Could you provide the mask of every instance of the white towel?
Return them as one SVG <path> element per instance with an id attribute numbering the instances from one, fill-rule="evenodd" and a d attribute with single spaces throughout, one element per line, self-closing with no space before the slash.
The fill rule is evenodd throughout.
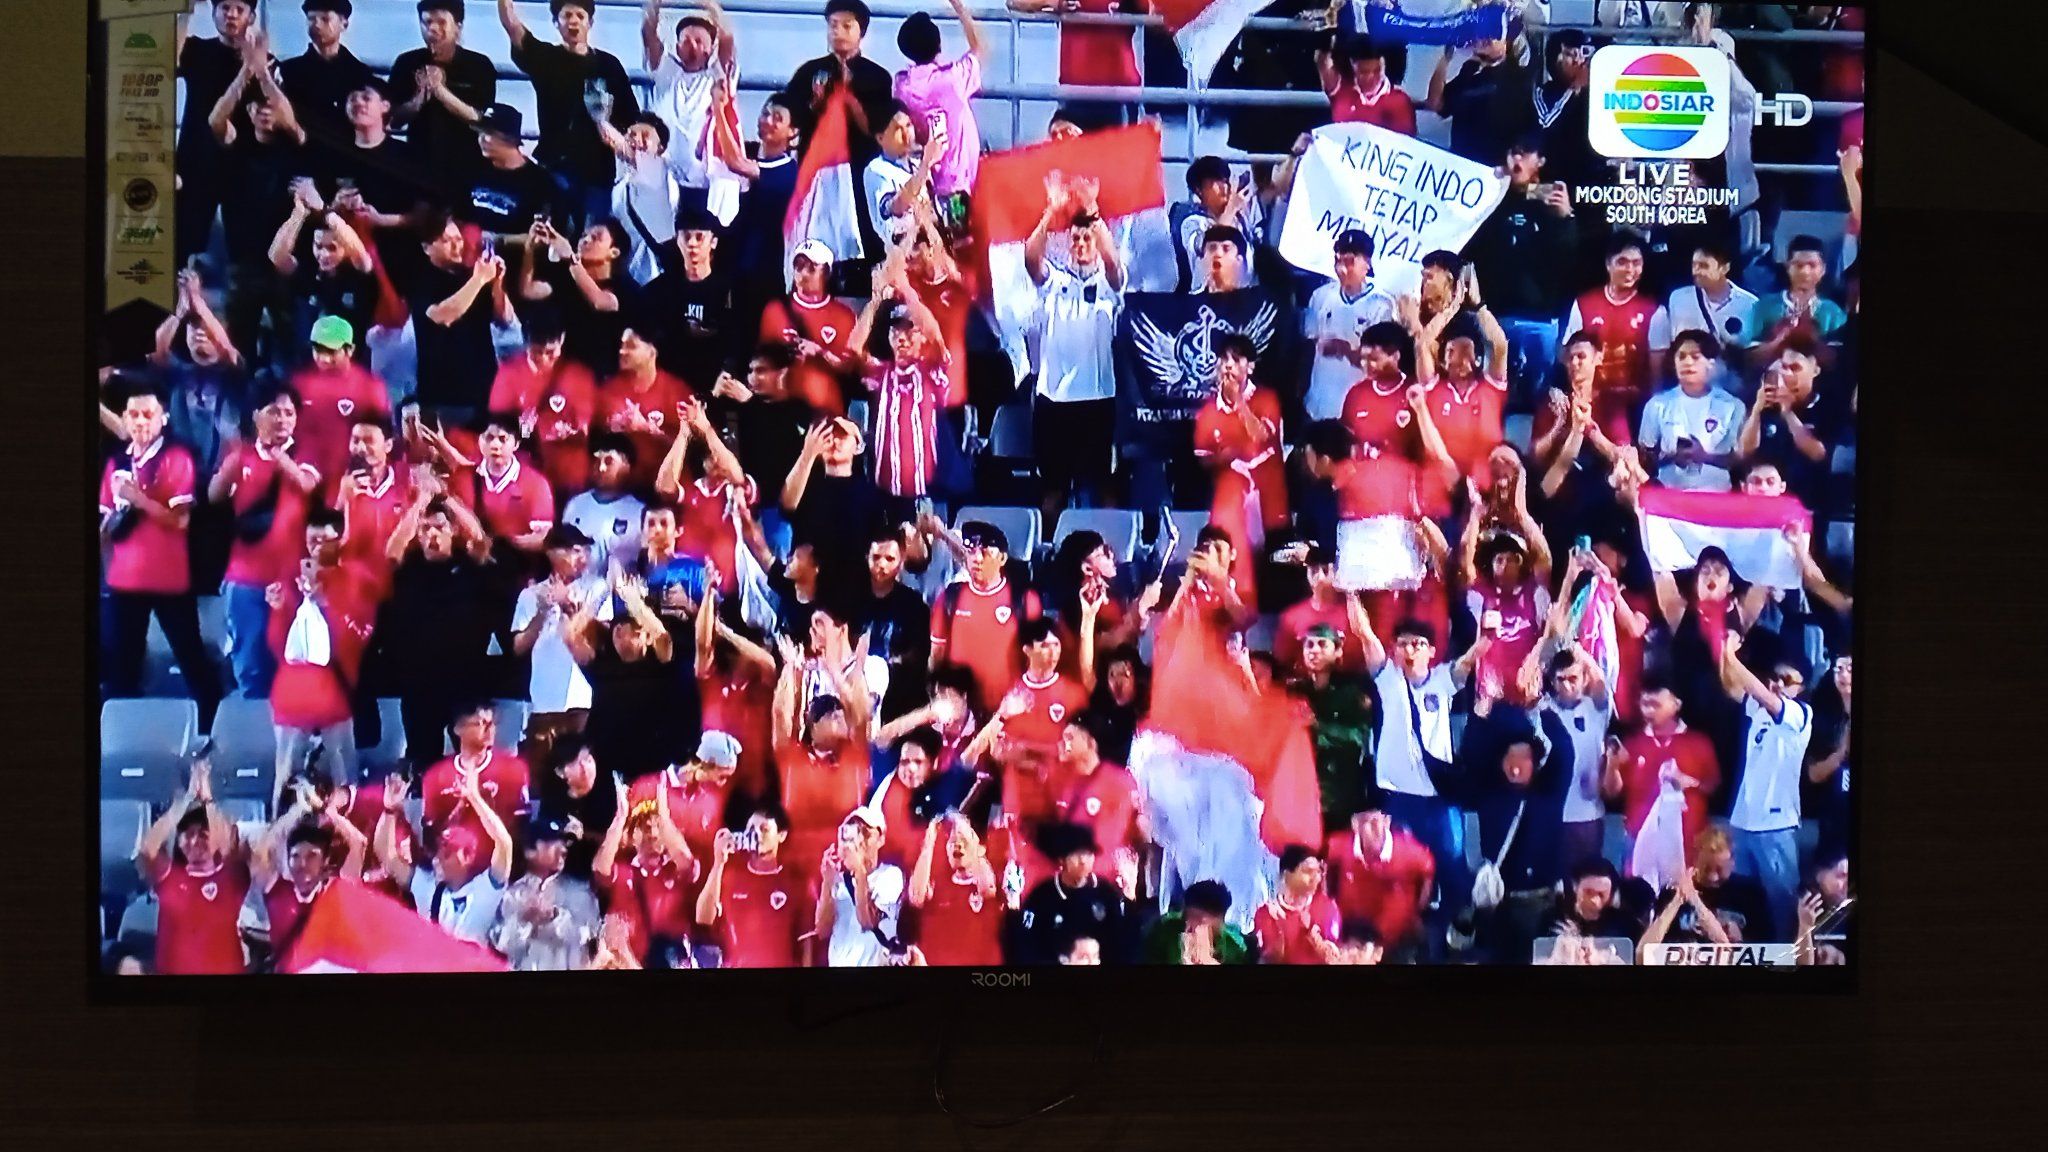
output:
<path id="1" fill-rule="evenodd" d="M 1685 799 L 1683 790 L 1674 779 L 1675 765 L 1668 761 L 1660 775 L 1660 793 L 1638 833 L 1631 857 L 1629 873 L 1648 881 L 1657 892 L 1675 886 L 1681 870 L 1685 867 L 1684 824 Z"/>
<path id="2" fill-rule="evenodd" d="M 299 604 L 288 633 L 285 648 L 286 663 L 320 666 L 327 666 L 331 659 L 331 640 L 328 623 L 323 613 L 312 597 L 306 596 Z"/>

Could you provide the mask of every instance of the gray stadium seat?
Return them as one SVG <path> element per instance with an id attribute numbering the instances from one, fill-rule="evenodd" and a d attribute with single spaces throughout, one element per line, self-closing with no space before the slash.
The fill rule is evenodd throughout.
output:
<path id="1" fill-rule="evenodd" d="M 1530 455 L 1533 441 L 1533 416 L 1527 413 L 1507 416 L 1504 423 L 1504 439 L 1526 458 Z"/>
<path id="2" fill-rule="evenodd" d="M 153 956 L 157 931 L 159 907 L 154 895 L 144 892 L 134 897 L 123 910 L 116 933 L 116 940 L 135 948 L 144 956 Z"/>
<path id="3" fill-rule="evenodd" d="M 140 888 L 140 880 L 133 859 L 142 834 L 151 821 L 149 804 L 141 800 L 119 799 L 101 799 L 100 804 L 100 889 L 102 896 L 125 897 Z"/>
<path id="4" fill-rule="evenodd" d="M 1827 557 L 1838 563 L 1848 563 L 1853 562 L 1855 529 L 1854 521 L 1835 521 L 1828 525 L 1825 544 Z"/>
<path id="5" fill-rule="evenodd" d="M 402 763 L 405 755 L 405 739 L 400 699 L 387 697 L 377 700 L 382 729 L 382 738 L 379 744 L 371 748 L 359 749 L 359 765 L 366 778 L 380 777 L 393 767 Z"/>
<path id="6" fill-rule="evenodd" d="M 993 421 L 991 435 L 991 451 L 996 457 L 1004 459 L 1028 459 L 1033 456 L 1032 441 L 1031 407 L 1027 401 L 1005 405 L 996 411 Z"/>
<path id="7" fill-rule="evenodd" d="M 1141 513 L 1128 509 L 1068 509 L 1061 511 L 1051 546 L 1055 552 L 1066 537 L 1080 530 L 1091 530 L 1100 534 L 1120 561 L 1127 563 L 1133 560 L 1137 553 L 1142 524 Z"/>
<path id="8" fill-rule="evenodd" d="M 223 797 L 270 796 L 276 777 L 276 747 L 272 713 L 269 700 L 252 700 L 236 696 L 223 700 L 213 726 L 213 773 L 217 794 Z"/>
<path id="9" fill-rule="evenodd" d="M 510 699 L 494 700 L 494 712 L 496 721 L 494 747 L 502 750 L 516 751 L 523 739 L 530 708 L 526 701 Z"/>
<path id="10" fill-rule="evenodd" d="M 243 797 L 219 800 L 219 807 L 242 829 L 245 840 L 253 844 L 246 831 L 247 827 L 254 826 L 260 831 L 270 823 L 270 804 L 264 799 Z"/>
<path id="11" fill-rule="evenodd" d="M 942 543 L 935 542 L 930 562 L 918 579 L 918 587 L 926 604 L 935 603 L 943 589 L 960 572 L 960 567 L 951 549 Z"/>
<path id="12" fill-rule="evenodd" d="M 1042 542 L 1041 513 L 1037 508 L 1009 506 L 972 505 L 961 508 L 956 514 L 954 524 L 956 530 L 964 523 L 977 520 L 989 523 L 1002 530 L 1006 537 L 1011 559 L 1029 561 L 1035 558 Z"/>
<path id="13" fill-rule="evenodd" d="M 1198 533 L 1210 523 L 1210 513 L 1204 510 L 1173 510 L 1169 516 L 1179 535 L 1176 564 L 1184 561 L 1194 546 Z M 1164 543 L 1162 535 L 1153 541 L 1155 556 Z"/>
<path id="14" fill-rule="evenodd" d="M 109 700 L 102 706 L 100 726 L 101 754 L 101 798 L 163 801 L 184 785 L 186 750 L 194 743 L 197 724 L 197 707 L 190 699 L 142 698 Z"/>
<path id="15" fill-rule="evenodd" d="M 1786 256 L 1787 246 L 1793 238 L 1802 234 L 1815 236 L 1822 241 L 1826 248 L 1828 268 L 1836 268 L 1850 218 L 1846 212 L 1832 211 L 1788 210 L 1780 212 L 1773 235 L 1773 260 L 1782 264 Z"/>

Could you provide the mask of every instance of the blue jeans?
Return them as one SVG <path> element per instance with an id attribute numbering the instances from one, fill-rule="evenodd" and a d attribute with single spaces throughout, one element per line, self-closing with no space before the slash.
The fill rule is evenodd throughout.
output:
<path id="1" fill-rule="evenodd" d="M 1519 409 L 1532 411 L 1541 405 L 1550 367 L 1555 362 L 1560 338 L 1558 321 L 1523 318 L 1499 317 L 1508 345 L 1508 375 L 1511 387 L 1511 397 Z"/>
<path id="2" fill-rule="evenodd" d="M 268 646 L 267 634 L 271 610 L 263 587 L 229 582 L 222 589 L 233 677 L 237 691 L 247 699 L 268 699 L 276 669 L 274 658 Z"/>
<path id="3" fill-rule="evenodd" d="M 1430 851 L 1434 859 L 1439 898 L 1438 921 L 1446 920 L 1470 901 L 1471 880 L 1465 858 L 1463 813 L 1440 797 L 1425 797 L 1387 791 L 1383 799 L 1383 809 L 1395 824 L 1405 828 Z"/>
<path id="4" fill-rule="evenodd" d="M 1763 888 L 1773 922 L 1762 930 L 1752 929 L 1744 934 L 1745 941 L 1787 942 L 1792 940 L 1796 929 L 1796 904 L 1800 881 L 1797 839 L 1799 830 L 1795 827 L 1767 832 L 1752 832 L 1730 828 L 1735 873 L 1755 878 Z"/>

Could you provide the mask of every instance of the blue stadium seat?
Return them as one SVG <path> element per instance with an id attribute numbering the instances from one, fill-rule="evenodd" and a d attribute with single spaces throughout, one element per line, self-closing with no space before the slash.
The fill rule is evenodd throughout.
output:
<path id="1" fill-rule="evenodd" d="M 276 777 L 276 741 L 270 702 L 234 696 L 223 700 L 213 726 L 213 776 L 218 795 L 240 797 L 269 796 L 273 790 Z"/>
<path id="2" fill-rule="evenodd" d="M 129 901 L 121 914 L 115 936 L 117 940 L 134 948 L 143 956 L 153 956 L 158 923 L 159 904 L 151 893 L 142 892 Z"/>
<path id="3" fill-rule="evenodd" d="M 1055 529 L 1052 546 L 1055 553 L 1066 537 L 1078 531 L 1091 530 L 1100 534 L 1120 561 L 1130 563 L 1137 554 L 1143 519 L 1138 511 L 1126 509 L 1087 509 L 1069 508 L 1062 511 Z"/>
<path id="4" fill-rule="evenodd" d="M 109 700 L 102 706 L 100 726 L 101 754 L 101 795 L 103 799 L 137 799 L 160 802 L 184 786 L 184 757 L 195 740 L 198 718 L 196 705 L 189 699 L 142 698 Z"/>
<path id="5" fill-rule="evenodd" d="M 1533 441 L 1533 415 L 1519 414 L 1506 417 L 1504 424 L 1504 439 L 1526 458 L 1530 455 Z"/>
<path id="6" fill-rule="evenodd" d="M 100 892 L 102 896 L 124 898 L 140 888 L 140 878 L 133 861 L 142 834 L 151 820 L 149 803 L 141 800 L 123 799 L 101 799 L 100 806 L 99 856 L 100 860 Z"/>
<path id="7" fill-rule="evenodd" d="M 1210 513 L 1203 510 L 1175 510 L 1170 513 L 1171 521 L 1179 536 L 1175 564 L 1183 563 L 1194 546 L 1198 533 L 1210 523 Z M 1155 559 L 1164 545 L 1164 535 L 1156 535 L 1152 547 Z"/>
<path id="8" fill-rule="evenodd" d="M 494 701 L 495 723 L 494 747 L 508 751 L 516 751 L 523 739 L 530 710 L 529 702 L 513 699 L 499 699 Z"/>
<path id="9" fill-rule="evenodd" d="M 244 839 L 253 845 L 254 841 L 246 832 L 247 827 L 253 825 L 260 831 L 268 825 L 271 819 L 269 801 L 260 798 L 243 797 L 219 800 L 219 805 L 223 812 L 243 830 Z"/>
<path id="10" fill-rule="evenodd" d="M 955 516 L 954 525 L 956 530 L 964 523 L 977 520 L 989 523 L 1002 530 L 1007 539 L 1010 556 L 1014 559 L 1029 561 L 1035 558 L 1042 543 L 1041 512 L 1035 507 L 973 505 L 960 508 Z"/>
<path id="11" fill-rule="evenodd" d="M 1842 564 L 1853 563 L 1855 528 L 1855 523 L 1851 521 L 1835 521 L 1828 525 L 1825 544 L 1826 554 L 1832 561 Z"/>
<path id="12" fill-rule="evenodd" d="M 861 428 L 864 436 L 871 440 L 873 439 L 873 430 L 870 422 L 871 412 L 871 405 L 867 400 L 856 399 L 849 403 L 847 409 L 848 417 Z"/>
<path id="13" fill-rule="evenodd" d="M 1277 633 L 1277 616 L 1270 614 L 1261 614 L 1245 631 L 1245 642 L 1247 650 L 1271 652 Z"/>
<path id="14" fill-rule="evenodd" d="M 944 587 L 960 573 L 960 567 L 951 549 L 942 543 L 935 542 L 930 561 L 925 571 L 918 578 L 918 587 L 923 598 L 927 604 L 935 603 Z"/>
<path id="15" fill-rule="evenodd" d="M 1848 213 L 1837 211 L 1787 210 L 1780 212 L 1773 235 L 1772 259 L 1781 264 L 1785 260 L 1788 245 L 1793 238 L 1800 235 L 1811 235 L 1822 241 L 1826 249 L 1828 269 L 1837 267 L 1849 221 Z"/>

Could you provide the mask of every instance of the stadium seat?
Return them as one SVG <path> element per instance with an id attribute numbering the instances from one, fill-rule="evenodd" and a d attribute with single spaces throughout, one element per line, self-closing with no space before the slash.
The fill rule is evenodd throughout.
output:
<path id="1" fill-rule="evenodd" d="M 1847 212 L 1798 210 L 1788 209 L 1780 212 L 1773 235 L 1772 253 L 1774 261 L 1782 264 L 1786 257 L 1787 246 L 1794 237 L 1801 235 L 1811 235 L 1822 241 L 1826 250 L 1828 268 L 1835 269 L 1849 221 Z"/>
<path id="2" fill-rule="evenodd" d="M 1522 414 L 1508 416 L 1504 423 L 1504 439 L 1526 458 L 1531 454 L 1533 439 L 1533 427 L 1534 419 L 1532 415 Z"/>
<path id="3" fill-rule="evenodd" d="M 1836 521 L 1828 525 L 1825 545 L 1826 553 L 1830 560 L 1842 564 L 1853 563 L 1855 528 L 1854 521 Z"/>
<path id="4" fill-rule="evenodd" d="M 1039 509 L 1030 507 L 975 505 L 961 508 L 956 514 L 953 526 L 957 531 L 962 524 L 977 520 L 989 523 L 1002 530 L 1006 537 L 1011 557 L 1028 561 L 1034 559 L 1042 542 L 1041 515 Z"/>
<path id="5" fill-rule="evenodd" d="M 925 571 L 918 578 L 918 587 L 923 598 L 927 604 L 934 603 L 946 585 L 952 581 L 961 571 L 958 562 L 951 549 L 942 543 L 935 543 L 930 561 Z"/>
<path id="6" fill-rule="evenodd" d="M 983 499 L 1023 502 L 1037 498 L 1037 488 L 1035 464 L 1031 444 L 1028 406 L 1012 405 L 998 410 L 993 420 L 986 451 L 977 458 L 975 467 L 976 491 Z"/>
<path id="7" fill-rule="evenodd" d="M 857 399 L 850 402 L 847 407 L 848 418 L 860 427 L 864 436 L 872 440 L 873 436 L 873 430 L 870 423 L 871 409 L 870 403 L 865 400 Z"/>
<path id="8" fill-rule="evenodd" d="M 1127 509 L 1084 509 L 1070 508 L 1060 512 L 1051 547 L 1055 553 L 1066 537 L 1078 531 L 1091 530 L 1100 534 L 1121 562 L 1130 563 L 1137 554 L 1142 525 L 1141 513 Z"/>
<path id="9" fill-rule="evenodd" d="M 271 707 L 268 700 L 253 700 L 237 696 L 224 699 L 215 720 L 212 733 L 214 744 L 213 760 L 215 786 L 222 797 L 268 797 L 272 792 L 276 777 L 276 746 Z"/>
<path id="10" fill-rule="evenodd" d="M 1277 633 L 1277 615 L 1263 614 L 1256 618 L 1245 631 L 1245 642 L 1247 650 L 1271 652 Z"/>
<path id="11" fill-rule="evenodd" d="M 259 837 L 271 820 L 269 803 L 266 799 L 245 798 L 224 799 L 219 802 L 220 809 L 241 828 L 246 842 L 253 844 L 254 840 L 248 837 L 246 829 L 252 826 L 258 829 Z"/>
<path id="12" fill-rule="evenodd" d="M 1029 459 L 1033 456 L 1032 441 L 1031 407 L 1027 400 L 1009 404 L 997 409 L 993 421 L 991 435 L 991 452 L 997 458 L 1009 460 Z"/>
<path id="13" fill-rule="evenodd" d="M 387 697 L 377 700 L 383 736 L 377 746 L 359 750 L 359 765 L 365 778 L 379 778 L 394 767 L 403 763 L 405 755 L 405 740 L 401 702 L 396 698 Z"/>
<path id="14" fill-rule="evenodd" d="M 102 896 L 124 898 L 139 888 L 140 880 L 133 859 L 141 837 L 151 820 L 149 804 L 145 801 L 132 799 L 101 799 L 100 804 L 100 892 Z"/>
<path id="15" fill-rule="evenodd" d="M 102 799 L 136 799 L 159 802 L 176 793 L 184 784 L 184 759 L 195 738 L 198 720 L 196 705 L 189 699 L 140 698 L 108 700 L 102 707 L 100 725 Z"/>
<path id="16" fill-rule="evenodd" d="M 143 891 L 128 902 L 121 914 L 115 936 L 116 940 L 132 947 L 145 956 L 153 956 L 158 923 L 159 904 L 152 894 Z"/>
<path id="17" fill-rule="evenodd" d="M 494 748 L 515 752 L 523 739 L 530 708 L 527 701 L 513 699 L 494 700 L 495 724 Z"/>
<path id="18" fill-rule="evenodd" d="M 1175 510 L 1170 512 L 1170 517 L 1179 537 L 1177 552 L 1178 559 L 1184 561 L 1188 553 L 1194 546 L 1197 534 L 1210 523 L 1210 514 L 1203 510 Z M 1156 536 L 1152 545 L 1155 557 L 1164 544 L 1163 536 Z"/>

